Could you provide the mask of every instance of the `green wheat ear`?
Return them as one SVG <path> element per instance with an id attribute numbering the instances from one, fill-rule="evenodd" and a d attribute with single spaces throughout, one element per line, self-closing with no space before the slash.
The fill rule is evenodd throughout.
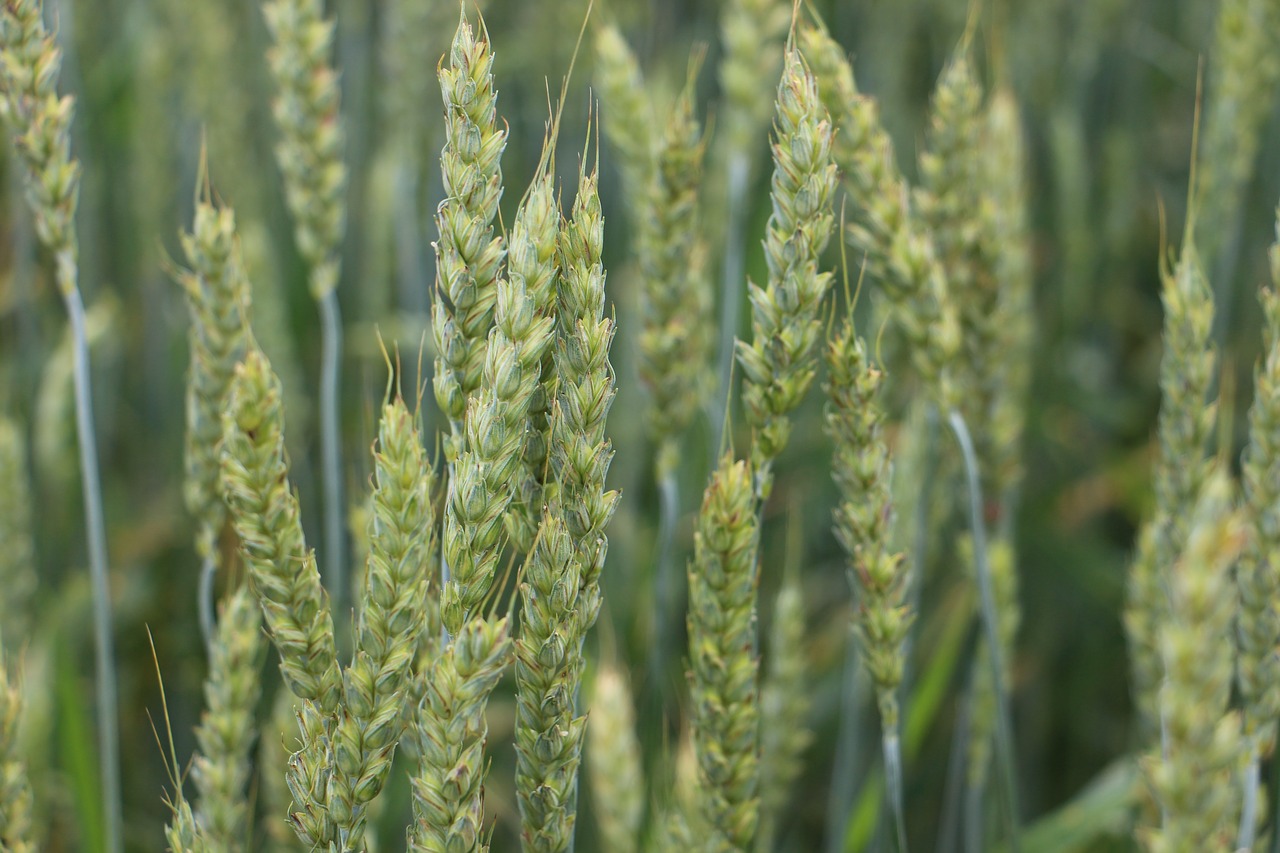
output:
<path id="1" fill-rule="evenodd" d="M 33 794 L 29 783 L 25 764 L 18 752 L 18 728 L 23 705 L 20 684 L 9 666 L 6 650 L 0 642 L 0 849 L 14 853 L 34 853 L 37 849 L 32 815 L 33 805 Z"/>
<path id="2" fill-rule="evenodd" d="M 1189 232 L 1175 268 L 1160 271 L 1165 312 L 1160 380 L 1162 398 L 1157 430 L 1159 452 L 1154 471 L 1156 507 L 1141 536 L 1130 579 L 1125 623 L 1129 639 L 1135 697 L 1145 738 L 1149 739 L 1158 727 L 1158 693 L 1163 674 L 1158 637 L 1167 612 L 1166 575 L 1185 546 L 1194 506 L 1211 467 L 1206 452 L 1215 420 L 1216 407 L 1211 396 L 1217 360 L 1211 340 L 1214 305 L 1209 285 L 1204 276 L 1192 236 Z"/>
<path id="3" fill-rule="evenodd" d="M 213 206 L 206 183 L 202 197 L 197 202 L 192 230 L 180 238 L 189 268 L 175 271 L 175 278 L 185 293 L 192 324 L 186 399 L 187 421 L 183 492 L 189 512 L 197 519 L 196 550 L 204 563 L 200 587 L 200 617 L 207 644 L 212 642 L 213 579 L 217 568 L 217 545 L 227 516 L 219 483 L 222 421 L 236 365 L 245 355 L 250 335 L 245 318 L 250 308 L 250 287 L 241 256 L 233 210 Z"/>
<path id="4" fill-rule="evenodd" d="M 438 72 L 445 108 L 446 141 L 440 159 L 446 198 L 436 214 L 440 238 L 436 245 L 437 274 L 433 304 L 433 331 L 436 354 L 434 385 L 437 402 L 452 426 L 445 453 L 451 462 L 462 453 L 464 439 L 464 424 L 468 400 L 482 385 L 488 336 L 493 323 L 498 280 L 505 255 L 502 239 L 494 234 L 494 224 L 503 190 L 500 161 L 507 137 L 496 116 L 496 96 L 492 72 L 493 58 L 486 30 L 478 35 L 465 17 L 460 20 L 446 64 L 441 65 Z"/>
<path id="5" fill-rule="evenodd" d="M 794 786 L 803 766 L 804 755 L 814 737 L 807 721 L 812 700 L 811 675 L 807 661 L 805 637 L 806 619 L 803 589 L 797 571 L 787 571 L 774 606 L 772 627 L 769 637 L 769 655 L 760 693 L 760 825 L 757 849 L 771 849 L 788 805 L 793 801 Z"/>
<path id="6" fill-rule="evenodd" d="M 767 497 L 772 485 L 771 465 L 788 442 L 791 428 L 790 414 L 800 405 L 817 371 L 816 345 L 822 334 L 820 307 L 831 285 L 831 275 L 818 269 L 819 258 L 828 241 L 834 222 L 832 207 L 838 169 L 832 159 L 833 133 L 830 118 L 819 97 L 818 84 L 795 50 L 787 53 L 783 76 L 778 88 L 771 193 L 773 212 L 767 227 L 764 244 L 768 275 L 766 286 L 751 285 L 752 325 L 751 341 L 738 341 L 737 356 L 744 378 L 742 399 L 752 431 L 751 457 L 759 497 Z"/>
<path id="7" fill-rule="evenodd" d="M 617 853 L 637 853 L 644 805 L 643 794 L 644 789 L 640 745 L 637 738 L 633 696 L 624 673 L 610 665 L 602 664 L 596 675 L 589 707 L 590 723 L 587 729 L 588 746 L 586 759 L 596 817 L 606 848 Z"/>
<path id="8" fill-rule="evenodd" d="M 343 674 L 343 703 L 332 738 L 333 771 L 327 793 L 328 807 L 345 845 L 358 849 L 362 844 L 368 806 L 384 788 L 405 723 L 404 707 L 423 622 L 430 566 L 434 565 L 433 475 L 425 454 L 416 418 L 398 397 L 383 408 L 375 460 L 375 485 L 369 529 L 369 552 L 353 661 Z"/>
<path id="9" fill-rule="evenodd" d="M 1230 571 L 1247 537 L 1241 515 L 1235 507 L 1231 481 L 1223 470 L 1211 468 L 1188 520 L 1187 543 L 1173 562 L 1163 567 L 1169 590 L 1168 607 L 1158 629 L 1158 644 L 1164 677 L 1159 690 L 1161 742 L 1143 763 L 1161 812 L 1160 827 L 1140 829 L 1140 835 L 1151 850 L 1191 850 L 1224 853 L 1234 849 L 1240 799 L 1222 794 L 1231 790 L 1243 754 L 1239 713 L 1229 710 L 1235 653 L 1231 633 L 1239 603 Z"/>
<path id="10" fill-rule="evenodd" d="M 756 834 L 758 818 L 758 662 L 754 653 L 756 606 L 758 525 L 753 473 L 748 463 L 724 456 L 705 490 L 695 538 L 695 555 L 688 568 L 689 596 L 688 628 L 689 636 L 693 741 L 699 770 L 694 823 L 706 828 L 707 849 L 718 851 L 751 850 Z"/>
<path id="11" fill-rule="evenodd" d="M 867 274 L 881 286 L 894 326 L 908 343 L 912 367 L 930 395 L 945 410 L 952 405 L 954 393 L 949 379 L 950 363 L 959 345 L 959 333 L 953 300 L 949 297 L 947 279 L 930 234 L 912 200 L 910 189 L 898 167 L 892 141 L 881 123 L 877 101 L 857 91 L 851 66 L 841 47 L 820 27 L 808 24 L 798 31 L 803 53 L 820 85 L 819 92 L 838 129 L 832 145 L 852 207 L 852 221 L 846 226 L 845 240 L 865 261 Z"/>
<path id="12" fill-rule="evenodd" d="M 195 817 L 211 850 L 240 851 L 247 849 L 250 803 L 248 792 L 253 744 L 257 733 L 255 714 L 261 690 L 261 673 L 266 651 L 263 639 L 261 610 L 248 585 L 242 585 L 226 600 L 211 647 L 209 673 L 205 685 L 206 710 L 196 731 L 199 752 L 193 761 L 192 774 L 199 797 Z"/>
<path id="13" fill-rule="evenodd" d="M 1259 293 L 1264 315 L 1264 356 L 1255 369 L 1255 398 L 1249 413 L 1249 438 L 1242 461 L 1245 520 L 1251 534 L 1235 571 L 1241 607 L 1236 627 L 1238 647 L 1237 678 L 1242 701 L 1243 723 L 1249 749 L 1241 839 L 1244 847 L 1255 833 L 1254 820 L 1261 757 L 1275 735 L 1276 719 L 1280 712 L 1280 661 L 1273 652 L 1280 641 L 1280 423 L 1280 296 L 1275 288 L 1280 287 L 1280 242 L 1271 246 L 1272 285 Z"/>
<path id="14" fill-rule="evenodd" d="M 252 347 L 237 367 L 223 424 L 222 487 L 240 542 L 240 550 L 263 609 L 267 629 L 281 657 L 281 672 L 296 697 L 316 703 L 327 712 L 337 709 L 341 686 L 328 599 L 322 587 L 313 553 L 307 549 L 302 531 L 297 497 L 289 482 L 283 447 L 284 419 L 279 381 L 262 351 Z"/>
<path id="15" fill-rule="evenodd" d="M 0 490 L 0 591 L 0 640 L 15 644 L 22 642 L 28 635 L 30 628 L 30 604 L 36 585 L 31 513 L 32 509 L 30 482 L 27 469 L 26 444 L 18 424 L 6 417 L 0 416 L 0 483 L 5 484 Z"/>

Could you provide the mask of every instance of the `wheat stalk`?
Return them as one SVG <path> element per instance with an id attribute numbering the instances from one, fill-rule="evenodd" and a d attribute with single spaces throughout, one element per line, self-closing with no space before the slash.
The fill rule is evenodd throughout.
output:
<path id="1" fill-rule="evenodd" d="M 43 0 L 6 0 L 0 11 L 0 113 L 12 133 L 15 146 L 24 165 L 27 202 L 33 213 L 37 235 L 54 257 L 56 283 L 67 310 L 72 340 L 77 432 L 93 600 L 98 731 L 101 782 L 108 852 L 117 853 L 122 849 L 123 816 L 121 803 L 117 693 L 113 645 L 110 579 L 93 414 L 88 343 L 84 308 L 78 285 L 78 242 L 74 218 L 79 192 L 80 164 L 70 156 L 70 128 L 74 110 L 74 98 L 56 94 L 62 55 L 43 23 Z"/>
<path id="2" fill-rule="evenodd" d="M 272 106 L 280 137 L 275 153 L 283 179 L 287 203 L 294 220 L 296 245 L 308 268 L 310 289 L 321 311 L 322 358 L 319 397 L 322 463 L 325 498 L 325 574 L 329 589 L 340 604 L 346 597 L 346 564 L 343 553 L 343 513 L 339 404 L 342 328 L 336 291 L 340 272 L 339 253 L 345 221 L 346 170 L 343 161 L 343 131 L 339 110 L 338 77 L 329 60 L 335 24 L 324 17 L 322 0 L 266 0 L 262 10 L 274 44 L 266 57 L 278 92 Z"/>

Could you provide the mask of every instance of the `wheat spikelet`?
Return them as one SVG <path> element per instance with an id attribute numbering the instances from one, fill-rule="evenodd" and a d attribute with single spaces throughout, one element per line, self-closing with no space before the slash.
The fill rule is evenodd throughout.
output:
<path id="1" fill-rule="evenodd" d="M 773 207 L 764 242 L 769 275 L 766 287 L 751 285 L 752 325 L 751 342 L 738 342 L 737 357 L 744 373 L 743 404 L 753 431 L 751 461 L 755 471 L 757 495 L 767 496 L 771 485 L 771 464 L 788 442 L 791 412 L 800 404 L 816 373 L 815 347 L 822 331 L 819 308 L 830 286 L 831 274 L 818 271 L 818 259 L 830 236 L 833 223 L 832 204 L 837 173 L 832 158 L 832 127 L 826 110 L 819 98 L 818 85 L 795 51 L 789 51 L 778 93 L 771 196 Z"/>

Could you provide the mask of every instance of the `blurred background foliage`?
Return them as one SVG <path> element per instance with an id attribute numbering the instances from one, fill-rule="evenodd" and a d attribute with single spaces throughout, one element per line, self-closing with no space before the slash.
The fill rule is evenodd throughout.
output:
<path id="1" fill-rule="evenodd" d="M 1093 783 L 1114 807 L 1134 778 L 1115 766 L 1131 745 L 1128 667 L 1119 616 L 1135 527 L 1148 506 L 1160 343 L 1157 262 L 1182 231 L 1200 69 L 1213 92 L 1216 2 L 1197 0 L 988 0 L 975 45 L 989 83 L 998 72 L 1019 98 L 1027 141 L 1038 326 L 1017 540 L 1023 619 L 1013 658 L 1013 694 L 1023 821 L 1051 816 Z M 255 0 L 59 0 L 51 3 L 66 52 L 66 87 L 78 97 L 74 149 L 86 168 L 79 215 L 113 571 L 129 849 L 158 849 L 165 819 L 165 758 L 148 721 L 161 711 L 156 668 L 163 674 L 179 760 L 191 754 L 204 668 L 194 596 L 198 562 L 180 495 L 187 318 L 181 294 L 166 272 L 190 217 L 202 142 L 217 194 L 236 208 L 255 287 L 255 324 L 286 385 L 289 450 L 311 540 L 318 541 L 317 433 L 312 417 L 319 330 L 274 167 L 262 16 Z M 347 322 L 343 414 L 347 493 L 365 492 L 377 404 L 386 384 L 382 340 L 414 364 L 427 329 L 442 123 L 434 71 L 458 16 L 456 4 L 435 0 L 333 0 L 351 183 L 340 297 Z M 39 585 L 25 657 L 30 706 L 26 735 L 49 850 L 90 849 L 98 822 L 87 601 L 64 316 L 22 203 L 12 153 L 4 148 L 0 213 L 0 408 L 30 428 Z M 808 612 L 814 744 L 780 830 L 780 850 L 854 849 L 874 831 L 834 832 L 831 799 L 850 605 L 842 558 L 830 531 L 830 455 L 814 393 L 780 464 L 763 534 L 762 637 L 785 565 L 800 567 Z M 648 760 L 657 767 L 676 733 L 678 706 L 662 708 L 654 678 L 680 684 L 681 672 L 650 673 L 652 564 L 659 505 L 641 425 L 629 204 L 608 145 L 600 152 L 610 288 L 620 328 L 614 359 L 621 391 L 609 424 L 617 453 L 612 475 L 625 494 L 612 528 L 604 614 L 593 645 L 631 673 Z M 932 844 L 946 810 L 946 771 L 975 628 L 954 537 L 939 535 L 930 551 L 908 709 L 907 795 L 913 845 Z M 903 169 L 913 176 L 932 89 L 967 20 L 968 0 L 825 0 L 813 4 L 853 58 L 860 89 L 879 99 Z M 482 5 L 495 50 L 500 113 L 510 125 L 503 217 L 509 222 L 537 159 L 550 98 L 569 69 L 587 0 L 488 0 Z M 1236 416 L 1221 442 L 1238 447 L 1260 342 L 1257 302 L 1280 186 L 1280 148 L 1272 92 L 1266 94 L 1262 143 L 1240 198 L 1202 226 L 1226 246 L 1212 268 L 1217 293 L 1232 294 L 1222 381 Z M 715 0 L 598 0 L 593 14 L 618 21 L 655 85 L 673 91 L 683 82 L 691 50 L 708 51 L 698 91 L 704 105 L 716 101 L 720 6 Z M 514 849 L 517 826 L 512 770 L 510 691 L 494 698 L 487 805 L 497 819 L 495 849 Z M 702 420 L 684 447 L 677 560 L 691 550 L 692 514 L 721 431 Z M 568 195 L 588 133 L 590 50 L 582 51 L 570 80 L 559 169 Z M 767 172 L 760 170 L 749 198 L 747 274 L 764 276 L 759 241 L 768 212 Z M 875 767 L 875 715 L 864 712 L 844 760 Z M 385 814 L 385 848 L 398 849 L 407 792 L 393 788 Z M 579 850 L 598 849 L 586 786 Z M 858 770 L 856 794 L 871 789 L 875 770 Z M 1106 848 L 1090 831 L 1070 850 Z M 862 829 L 873 827 L 875 810 L 862 801 Z"/>

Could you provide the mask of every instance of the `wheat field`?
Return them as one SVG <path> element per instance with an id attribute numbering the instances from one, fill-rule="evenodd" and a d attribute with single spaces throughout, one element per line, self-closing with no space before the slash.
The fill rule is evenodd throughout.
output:
<path id="1" fill-rule="evenodd" d="M 467 0 L 0 0 L 0 631 L 0 851 L 520 851 L 541 852 L 1280 851 L 1280 187 L 1280 4 L 1274 0 Z"/>

